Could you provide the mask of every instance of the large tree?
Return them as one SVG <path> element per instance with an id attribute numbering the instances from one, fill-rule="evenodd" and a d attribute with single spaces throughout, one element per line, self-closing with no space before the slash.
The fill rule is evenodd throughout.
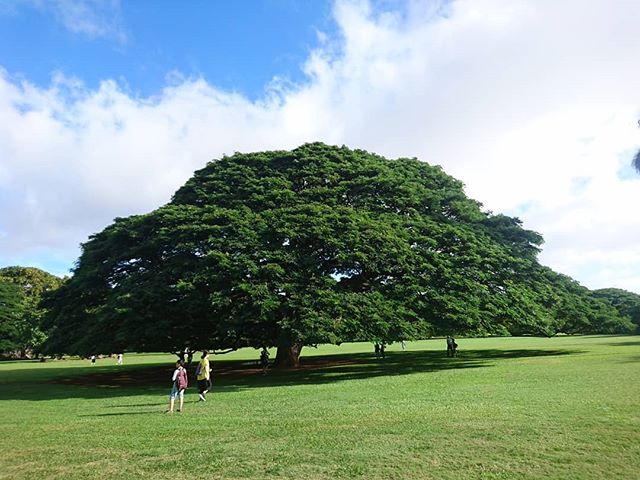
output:
<path id="1" fill-rule="evenodd" d="M 295 366 L 302 346 L 358 340 L 388 341 L 423 338 L 440 333 L 550 333 L 556 329 L 530 279 L 542 270 L 536 259 L 542 239 L 538 234 L 523 229 L 518 219 L 483 212 L 479 203 L 465 196 L 462 183 L 444 173 L 442 169 L 413 159 L 388 160 L 367 152 L 313 143 L 293 150 L 232 155 L 209 163 L 177 191 L 170 203 L 148 214 L 119 219 L 85 243 L 72 279 L 51 297 L 49 323 L 55 328 L 48 346 L 51 350 L 82 354 L 126 350 L 177 350 L 187 345 L 194 348 L 278 347 L 276 362 Z"/>
<path id="2" fill-rule="evenodd" d="M 22 357 L 28 356 L 39 350 L 47 335 L 45 330 L 42 326 L 42 321 L 45 311 L 40 305 L 43 295 L 58 288 L 64 280 L 37 268 L 29 267 L 13 266 L 0 268 L 0 282 L 13 286 L 8 291 L 12 292 L 15 299 L 13 303 L 14 318 L 11 348 L 7 344 L 0 348 L 0 353 L 15 353 Z"/>

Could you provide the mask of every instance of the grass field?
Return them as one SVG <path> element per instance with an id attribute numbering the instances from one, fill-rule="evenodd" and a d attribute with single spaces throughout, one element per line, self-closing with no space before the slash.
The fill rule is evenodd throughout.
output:
<path id="1" fill-rule="evenodd" d="M 375 360 L 370 343 L 303 349 L 307 367 L 296 371 L 262 373 L 238 362 L 257 358 L 259 352 L 252 349 L 214 358 L 214 388 L 207 403 L 196 403 L 197 394 L 193 379 L 187 394 L 184 414 L 163 415 L 170 386 L 172 355 L 125 355 L 125 366 L 117 367 L 114 359 L 100 359 L 95 367 L 81 360 L 0 363 L 0 432 L 4 448 L 0 458 L 0 478 L 19 479 L 149 478 L 153 479 L 242 478 L 491 479 L 640 479 L 640 337 L 591 336 L 587 337 L 459 339 L 460 355 L 454 359 L 444 357 L 444 340 L 412 342 L 404 353 L 397 344 L 389 347 L 386 359 Z"/>

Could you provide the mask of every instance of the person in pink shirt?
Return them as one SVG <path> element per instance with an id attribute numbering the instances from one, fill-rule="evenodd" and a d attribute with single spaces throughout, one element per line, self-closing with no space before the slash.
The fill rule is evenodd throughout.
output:
<path id="1" fill-rule="evenodd" d="M 174 405 L 176 397 L 179 397 L 179 405 L 178 412 L 183 412 L 184 392 L 188 385 L 188 380 L 187 373 L 182 360 L 176 361 L 176 368 L 173 373 L 172 378 L 173 383 L 169 401 L 169 408 L 165 413 L 173 414 Z"/>

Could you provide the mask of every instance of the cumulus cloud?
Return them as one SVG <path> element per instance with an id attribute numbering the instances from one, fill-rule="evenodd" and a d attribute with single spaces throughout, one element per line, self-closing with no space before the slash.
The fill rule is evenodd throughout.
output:
<path id="1" fill-rule="evenodd" d="M 220 90 L 203 79 L 174 76 L 165 89 L 153 98 L 134 98 L 116 82 L 106 79 L 97 90 L 87 89 L 80 81 L 57 75 L 47 89 L 1 74 L 0 86 L 0 262 L 43 250 L 70 258 L 78 255 L 76 244 L 108 224 L 113 217 L 148 211 L 169 200 L 172 193 L 198 168 L 222 153 L 292 147 L 315 140 L 367 149 L 391 157 L 408 156 L 439 164 L 466 183 L 468 194 L 493 211 L 520 216 L 527 227 L 541 232 L 547 240 L 541 261 L 593 288 L 615 286 L 640 292 L 640 226 L 635 213 L 640 202 L 640 176 L 619 174 L 640 144 L 640 131 L 635 127 L 640 105 L 640 67 L 634 58 L 640 49 L 640 33 L 634 24 L 640 13 L 640 3 L 523 1 L 461 0 L 441 3 L 412 2 L 375 5 L 362 1 L 338 1 L 333 9 L 340 36 L 324 36 L 303 67 L 308 79 L 298 86 L 276 81 L 263 99 L 253 102 L 238 94 Z"/>
<path id="2" fill-rule="evenodd" d="M 49 89 L 43 90 L 24 82 L 17 84 L 4 74 L 0 79 L 0 159 L 0 180 L 4 192 L 1 207 L 3 252 L 48 246 L 62 248 L 71 241 L 85 238 L 87 233 L 100 229 L 114 217 L 148 211 L 168 201 L 173 191 L 209 160 L 226 152 L 231 153 L 239 148 L 250 149 L 279 146 L 277 126 L 269 119 L 270 105 L 254 105 L 238 95 L 221 92 L 200 79 L 186 80 L 177 86 L 167 87 L 158 97 L 141 99 L 131 98 L 113 81 L 104 81 L 97 90 L 87 90 L 81 83 L 58 76 Z"/>

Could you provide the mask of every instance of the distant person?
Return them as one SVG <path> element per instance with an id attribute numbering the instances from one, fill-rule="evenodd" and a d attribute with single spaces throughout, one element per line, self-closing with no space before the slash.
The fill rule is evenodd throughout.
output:
<path id="1" fill-rule="evenodd" d="M 401 340 L 401 347 L 402 351 L 405 351 L 406 349 L 406 342 L 405 340 Z"/>
<path id="2" fill-rule="evenodd" d="M 185 356 L 186 350 L 181 350 L 175 353 L 178 357 L 179 361 L 183 362 L 184 365 L 185 360 Z"/>
<path id="3" fill-rule="evenodd" d="M 383 343 L 381 343 L 379 349 L 381 358 L 385 358 L 385 351 L 386 345 Z"/>
<path id="4" fill-rule="evenodd" d="M 454 357 L 457 355 L 457 351 L 458 345 L 453 337 L 449 336 L 447 336 L 447 356 L 450 357 Z"/>
<path id="5" fill-rule="evenodd" d="M 90 360 L 91 360 L 91 364 L 93 367 L 96 363 L 96 355 L 91 355 Z"/>
<path id="6" fill-rule="evenodd" d="M 380 357 L 380 344 L 376 342 L 374 346 L 374 349 L 375 357 L 378 358 Z"/>
<path id="7" fill-rule="evenodd" d="M 123 354 L 121 353 L 117 355 L 117 365 L 122 365 L 123 363 Z"/>
<path id="8" fill-rule="evenodd" d="M 169 408 L 165 413 L 172 414 L 176 397 L 179 397 L 179 405 L 178 412 L 183 412 L 184 392 L 188 385 L 187 373 L 182 360 L 178 360 L 176 363 L 176 368 L 173 373 L 172 378 L 173 385 L 170 394 Z"/>
<path id="9" fill-rule="evenodd" d="M 199 390 L 199 401 L 205 402 L 207 393 L 212 387 L 210 375 L 211 370 L 207 349 L 202 351 L 201 359 L 198 364 L 196 371 L 196 376 L 198 384 Z"/>
<path id="10" fill-rule="evenodd" d="M 269 353 L 266 347 L 263 347 L 262 351 L 260 355 L 260 364 L 263 371 L 263 374 L 266 374 L 267 369 L 269 365 Z"/>
<path id="11" fill-rule="evenodd" d="M 187 364 L 190 366 L 193 360 L 193 351 L 189 349 L 187 355 Z"/>

